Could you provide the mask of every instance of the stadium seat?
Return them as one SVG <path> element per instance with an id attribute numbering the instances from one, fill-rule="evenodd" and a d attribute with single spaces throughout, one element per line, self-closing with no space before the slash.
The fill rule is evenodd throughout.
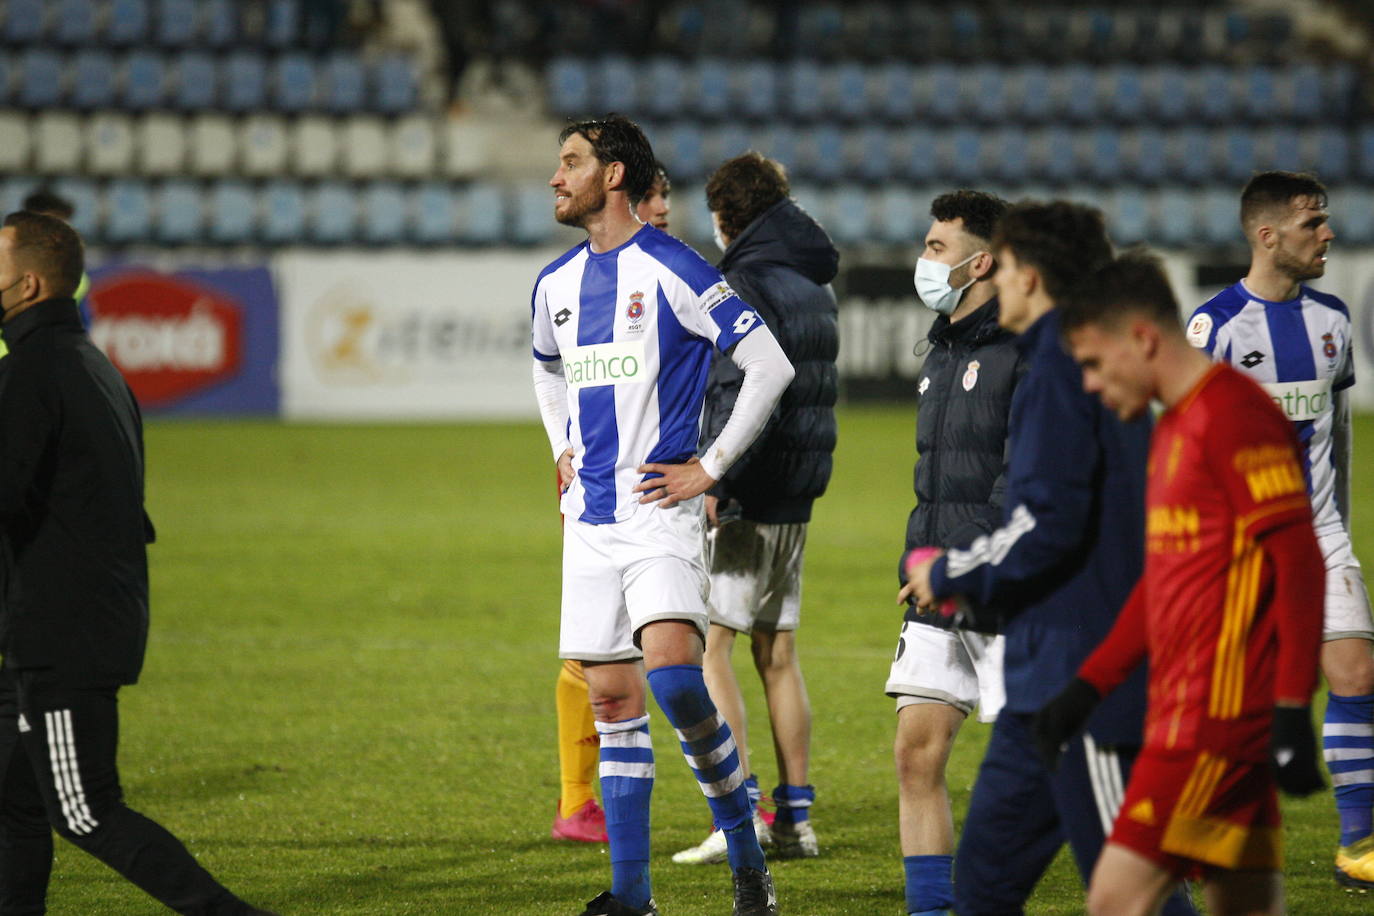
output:
<path id="1" fill-rule="evenodd" d="M 290 145 L 285 122 L 280 117 L 266 114 L 254 114 L 245 119 L 239 129 L 240 168 L 243 174 L 253 177 L 272 177 L 285 173 L 290 155 Z"/>
<path id="2" fill-rule="evenodd" d="M 245 113 L 263 108 L 265 104 L 267 77 L 265 59 L 258 51 L 240 50 L 231 53 L 223 62 L 221 84 L 223 88 L 222 105 L 232 112 Z"/>
<path id="3" fill-rule="evenodd" d="M 226 174 L 232 170 L 237 160 L 237 137 L 231 121 L 222 115 L 204 114 L 192 119 L 188 137 L 189 155 L 189 166 L 192 173 L 200 176 L 215 177 Z"/>
<path id="4" fill-rule="evenodd" d="M 633 112 L 638 110 L 639 102 L 637 89 L 641 76 L 640 68 L 626 57 L 619 55 L 608 55 L 598 60 L 594 82 L 595 91 L 595 111 Z"/>
<path id="5" fill-rule="evenodd" d="M 310 57 L 300 52 L 288 52 L 277 59 L 272 69 L 272 96 L 275 107 L 285 112 L 296 113 L 312 109 L 316 104 L 317 83 L 315 67 Z"/>
<path id="6" fill-rule="evenodd" d="M 1361 103 L 1362 80 L 1349 63 L 1334 63 L 1325 70 L 1321 112 L 1328 117 L 1341 120 L 1349 118 L 1358 110 Z"/>
<path id="7" fill-rule="evenodd" d="M 64 178 L 57 181 L 54 188 L 58 195 L 66 199 L 73 207 L 73 215 L 70 220 L 71 225 L 85 238 L 91 238 L 98 229 L 100 217 L 100 195 L 94 182 L 79 178 Z"/>
<path id="8" fill-rule="evenodd" d="M 66 46 L 77 47 L 88 45 L 94 41 L 96 35 L 97 11 L 94 0 L 60 0 L 55 5 L 55 19 L 51 27 L 52 37 L 58 43 Z"/>
<path id="9" fill-rule="evenodd" d="M 185 127 L 181 118 L 164 113 L 150 113 L 139 119 L 136 128 L 136 144 L 138 151 L 138 171 L 145 176 L 156 177 L 182 174 L 186 164 L 187 141 Z"/>
<path id="10" fill-rule="evenodd" d="M 278 179 L 265 185 L 259 195 L 259 207 L 262 219 L 261 238 L 269 244 L 278 245 L 303 243 L 306 239 L 307 204 L 305 194 L 300 185 L 293 181 Z"/>
<path id="11" fill-rule="evenodd" d="M 392 173 L 401 178 L 416 179 L 426 178 L 434 173 L 438 143 L 433 122 L 430 117 L 420 114 L 401 117 L 390 127 L 388 137 L 388 157 Z"/>
<path id="12" fill-rule="evenodd" d="M 982 175 L 983 159 L 982 130 L 961 127 L 944 134 L 941 139 L 948 142 L 947 152 L 941 157 L 943 171 L 957 183 L 962 185 L 975 184 Z"/>
<path id="13" fill-rule="evenodd" d="M 1361 181 L 1368 182 L 1374 182 L 1374 124 L 1367 124 L 1358 131 L 1355 138 L 1356 152 L 1356 174 Z"/>
<path id="14" fill-rule="evenodd" d="M 218 94 L 218 72 L 215 62 L 208 54 L 198 51 L 184 51 L 175 57 L 173 87 L 169 101 L 172 106 L 182 111 L 192 112 L 210 109 L 216 105 Z"/>
<path id="15" fill-rule="evenodd" d="M 1097 86 L 1094 70 L 1083 64 L 1070 64 L 1057 71 L 1052 78 L 1052 92 L 1056 99 L 1056 109 L 1060 117 L 1072 122 L 1083 124 L 1091 123 L 1098 117 Z"/>
<path id="16" fill-rule="evenodd" d="M 800 142 L 803 151 L 803 161 L 809 161 L 808 177 L 815 181 L 832 182 L 841 178 L 844 173 L 844 136 L 840 128 L 832 123 L 822 122 L 802 135 Z"/>
<path id="17" fill-rule="evenodd" d="M 122 175 L 131 172 L 136 146 L 134 129 L 128 116 L 117 112 L 107 111 L 93 115 L 86 119 L 83 146 L 87 153 L 86 170 L 93 175 Z"/>
<path id="18" fill-rule="evenodd" d="M 1162 124 L 1171 125 L 1186 121 L 1190 112 L 1190 82 L 1184 71 L 1172 65 L 1151 67 L 1144 80 L 1146 96 L 1146 114 Z"/>
<path id="19" fill-rule="evenodd" d="M 881 184 L 888 181 L 893 172 L 891 149 L 887 130 L 881 126 L 870 125 L 848 135 L 845 147 L 846 172 L 856 175 L 864 181 L 875 184 Z"/>
<path id="20" fill-rule="evenodd" d="M 1006 71 L 1002 66 L 985 64 L 974 67 L 964 83 L 971 88 L 972 96 L 968 109 L 979 119 L 985 122 L 996 124 L 1008 116 L 1010 95 Z M 1018 119 L 1024 116 L 1018 111 Z"/>
<path id="21" fill-rule="evenodd" d="M 1196 192 L 1190 189 L 1176 188 L 1167 188 L 1158 193 L 1157 198 L 1158 213 L 1155 227 L 1151 233 L 1151 239 L 1161 245 L 1179 247 L 1197 242 L 1197 230 L 1195 212 Z"/>
<path id="22" fill-rule="evenodd" d="M 925 70 L 927 93 L 923 110 L 930 119 L 943 123 L 952 123 L 962 120 L 960 84 L 961 80 L 960 71 L 948 64 L 935 64 Z"/>
<path id="23" fill-rule="evenodd" d="M 1233 96 L 1233 82 L 1230 71 L 1219 65 L 1208 65 L 1201 68 L 1193 77 L 1194 103 L 1192 109 L 1193 116 L 1207 123 L 1222 124 L 1230 122 L 1235 116 L 1235 100 Z"/>
<path id="24" fill-rule="evenodd" d="M 1332 223 L 1339 243 L 1354 245 L 1374 245 L 1374 188 L 1360 185 L 1350 185 L 1338 190 L 1333 196 L 1335 200 L 1332 210 Z"/>
<path id="25" fill-rule="evenodd" d="M 388 145 L 385 125 L 379 118 L 361 115 L 347 120 L 343 127 L 341 147 L 343 173 L 349 177 L 359 179 L 378 177 L 386 172 L 388 167 Z"/>
<path id="26" fill-rule="evenodd" d="M 257 198 L 249 185 L 241 181 L 230 181 L 216 182 L 208 197 L 206 234 L 209 241 L 221 244 L 241 244 L 255 241 L 254 236 L 257 226 Z"/>
<path id="27" fill-rule="evenodd" d="M 333 114 L 352 114 L 362 110 L 367 100 L 367 72 L 358 56 L 347 51 L 340 51 L 330 57 L 324 68 L 324 107 Z"/>
<path id="28" fill-rule="evenodd" d="M 185 245 L 200 241 L 203 218 L 201 196 L 198 186 L 186 181 L 169 181 L 154 193 L 154 203 L 157 216 L 156 237 L 161 242 L 173 245 Z"/>
<path id="29" fill-rule="evenodd" d="M 418 91 L 418 82 L 413 61 L 405 55 L 390 54 L 380 60 L 373 71 L 374 89 L 373 101 L 377 111 L 393 115 L 408 112 L 416 106 Z"/>
<path id="30" fill-rule="evenodd" d="M 782 113 L 793 118 L 810 121 L 822 114 L 822 92 L 820 67 L 812 61 L 805 59 L 797 59 L 788 64 L 783 71 L 783 86 L 781 103 Z"/>
<path id="31" fill-rule="evenodd" d="M 128 55 L 123 67 L 123 80 L 121 98 L 122 106 L 138 111 L 159 108 L 163 102 L 167 81 L 164 59 L 158 52 L 136 51 Z"/>
<path id="32" fill-rule="evenodd" d="M 28 167 L 33 137 L 31 131 L 29 116 L 19 111 L 0 110 L 0 136 L 7 138 L 6 142 L 0 143 L 0 175 L 7 174 L 12 175 L 25 173 Z"/>
<path id="33" fill-rule="evenodd" d="M 713 120 L 728 115 L 731 103 L 730 70 L 722 59 L 708 57 L 697 60 L 695 78 L 690 81 L 695 88 L 695 97 L 689 99 L 696 114 L 700 117 Z"/>
<path id="34" fill-rule="evenodd" d="M 649 62 L 645 76 L 646 90 L 642 104 L 643 110 L 653 117 L 665 118 L 681 115 L 684 104 L 684 89 L 688 75 L 680 63 L 670 58 L 659 56 Z M 572 112 L 589 110 L 585 105 L 564 109 L 555 105 L 555 110 Z"/>
<path id="35" fill-rule="evenodd" d="M 10 102 L 10 90 L 13 68 L 12 64 L 13 58 L 6 54 L 0 53 L 0 108 L 7 107 Z"/>
<path id="36" fill-rule="evenodd" d="M 1308 122 L 1320 120 L 1323 115 L 1324 80 L 1321 68 L 1311 63 L 1302 63 L 1292 68 L 1289 73 L 1289 91 L 1291 98 L 1288 116 L 1299 121 Z"/>
<path id="37" fill-rule="evenodd" d="M 105 38 L 110 44 L 121 46 L 133 45 L 143 41 L 147 34 L 149 15 L 147 0 L 111 0 L 108 11 Z"/>
<path id="38" fill-rule="evenodd" d="M 1282 115 L 1275 71 L 1272 67 L 1261 65 L 1253 65 L 1239 73 L 1239 90 L 1242 104 L 1238 106 L 1238 113 L 1248 121 L 1268 121 Z"/>
<path id="39" fill-rule="evenodd" d="M 357 199 L 352 189 L 341 182 L 324 182 L 307 193 L 307 228 L 310 241 L 322 244 L 342 244 L 353 240 L 358 217 Z"/>
<path id="40" fill-rule="evenodd" d="M 869 115 L 866 71 L 862 65 L 853 61 L 847 61 L 823 70 L 823 109 L 827 116 L 849 122 L 863 122 Z"/>
<path id="41" fill-rule="evenodd" d="M 1117 182 L 1123 176 L 1123 158 L 1121 136 L 1118 130 L 1112 127 L 1100 127 L 1091 130 L 1088 134 L 1085 145 L 1086 161 L 1082 163 L 1082 173 L 1095 181 L 1105 184 Z"/>
<path id="42" fill-rule="evenodd" d="M 881 194 L 879 211 L 875 224 L 875 235 L 878 240 L 892 244 L 909 244 L 918 243 L 925 233 L 924 223 L 927 201 L 918 201 L 914 193 L 904 188 L 896 188 Z"/>
<path id="43" fill-rule="evenodd" d="M 1060 125 L 1032 132 L 1030 145 L 1031 173 L 1038 179 L 1058 186 L 1076 179 L 1077 158 L 1073 132 Z"/>
<path id="44" fill-rule="evenodd" d="M 1010 70 L 1007 79 L 1009 100 L 1008 106 L 1028 128 L 1048 121 L 1054 116 L 1053 92 L 1049 70 L 1041 64 L 1033 63 L 1019 66 Z"/>
<path id="45" fill-rule="evenodd" d="M 533 245 L 545 243 L 552 237 L 558 226 L 552 215 L 553 201 L 551 189 L 545 184 L 540 185 L 530 182 L 513 189 L 513 208 L 509 242 L 522 245 Z"/>
<path id="46" fill-rule="evenodd" d="M 1256 169 L 1277 169 L 1295 171 L 1315 168 L 1318 150 L 1312 140 L 1301 135 L 1297 127 L 1281 123 L 1258 134 L 1255 139 L 1256 155 Z M 1309 136 L 1314 133 L 1309 129 Z"/>
<path id="47" fill-rule="evenodd" d="M 792 173 L 799 167 L 798 131 L 786 123 L 775 123 L 756 132 L 752 147 L 765 155 L 782 163 Z"/>
<path id="48" fill-rule="evenodd" d="M 30 177 L 11 177 L 0 180 L 0 212 L 6 214 L 21 209 L 24 198 L 36 188 L 35 180 Z M 0 157 L 4 157 L 4 151 L 0 149 Z"/>
<path id="49" fill-rule="evenodd" d="M 569 57 L 558 57 L 551 61 L 546 70 L 547 98 L 553 113 L 564 116 L 576 116 L 591 109 L 592 83 L 590 65 L 584 59 Z"/>
<path id="50" fill-rule="evenodd" d="M 36 110 L 52 108 L 60 104 L 65 94 L 65 75 L 62 57 L 57 53 L 40 49 L 29 49 L 19 56 L 20 80 L 16 98 L 20 106 Z"/>
<path id="51" fill-rule="evenodd" d="M 1346 130 L 1335 127 L 1308 129 L 1301 141 L 1303 152 L 1302 159 L 1326 184 L 1341 184 L 1351 177 L 1351 136 Z"/>
<path id="52" fill-rule="evenodd" d="M 47 26 L 45 0 L 9 0 L 5 8 L 5 16 L 3 36 L 5 42 L 11 45 L 20 46 L 35 44 L 41 41 L 45 34 Z"/>
<path id="53" fill-rule="evenodd" d="M 419 244 L 437 245 L 451 243 L 455 234 L 455 218 L 456 208 L 453 194 L 448 185 L 436 182 L 429 182 L 419 186 L 411 192 L 411 204 L 415 218 L 413 238 Z"/>
<path id="54" fill-rule="evenodd" d="M 82 144 L 82 120 L 73 113 L 59 111 L 47 111 L 35 116 L 32 122 L 33 138 L 33 160 L 35 169 L 42 174 L 71 174 L 79 171 L 84 150 Z"/>
<path id="55" fill-rule="evenodd" d="M 1167 178 L 1166 145 L 1164 132 L 1158 128 L 1147 126 L 1130 132 L 1123 138 L 1122 163 L 1123 174 L 1132 180 L 1147 185 L 1156 185 Z"/>
<path id="56" fill-rule="evenodd" d="M 306 116 L 294 120 L 289 127 L 292 171 L 296 174 L 305 177 L 322 178 L 334 174 L 338 164 L 339 148 L 338 130 L 331 119 L 318 116 Z"/>
<path id="57" fill-rule="evenodd" d="M 701 176 L 705 167 L 704 138 L 702 130 L 694 123 L 683 121 L 674 125 L 666 132 L 655 138 L 655 142 L 663 140 L 661 157 L 668 166 L 675 179 L 689 180 Z"/>
<path id="58" fill-rule="evenodd" d="M 984 144 L 984 154 L 988 162 L 989 174 L 999 180 L 1016 187 L 1029 178 L 1030 158 L 1028 152 L 1029 139 L 1026 131 L 1020 127 L 1007 127 L 997 130 L 992 134 L 989 142 Z"/>
<path id="59" fill-rule="evenodd" d="M 1109 193 L 1104 203 L 1109 219 L 1109 234 L 1116 245 L 1130 245 L 1142 243 L 1148 240 L 1150 228 L 1150 217 L 1148 200 L 1145 193 L 1138 187 L 1119 187 Z"/>
<path id="60" fill-rule="evenodd" d="M 179 48 L 190 44 L 196 39 L 198 28 L 196 5 L 194 0 L 158 0 L 157 9 L 157 24 L 156 39 L 158 43 L 166 47 Z"/>
<path id="61" fill-rule="evenodd" d="M 72 77 L 72 86 L 68 103 L 76 108 L 87 111 L 109 107 L 114 99 L 115 82 L 111 77 L 115 70 L 114 60 L 109 53 L 98 49 L 83 49 L 69 59 L 69 71 Z"/>
<path id="62" fill-rule="evenodd" d="M 728 122 L 708 133 L 708 160 L 719 163 L 742 154 L 750 148 L 750 135 L 742 124 Z"/>
<path id="63" fill-rule="evenodd" d="M 903 62 L 888 62 L 882 66 L 877 78 L 878 88 L 878 100 L 875 113 L 892 122 L 903 124 L 910 122 L 915 115 L 916 109 L 915 75 L 910 65 Z"/>
<path id="64" fill-rule="evenodd" d="M 481 182 L 474 182 L 467 187 L 461 197 L 459 208 L 458 233 L 461 240 L 469 244 L 492 245 L 504 241 L 507 223 L 505 194 L 500 186 Z"/>
<path id="65" fill-rule="evenodd" d="M 296 43 L 300 12 L 298 0 L 267 0 L 267 17 L 264 26 L 264 40 L 267 45 L 274 48 L 286 48 Z"/>
<path id="66" fill-rule="evenodd" d="M 1211 141 L 1206 131 L 1198 127 L 1189 126 L 1170 133 L 1166 140 L 1166 160 L 1168 164 L 1168 175 L 1174 180 L 1196 184 L 1209 180 L 1212 176 L 1212 165 L 1213 157 Z"/>
<path id="67" fill-rule="evenodd" d="M 107 188 L 105 196 L 103 239 L 110 244 L 124 244 L 148 242 L 152 240 L 152 220 L 153 212 L 151 196 L 144 182 L 125 179 L 113 181 Z"/>
<path id="68" fill-rule="evenodd" d="M 238 31 L 238 16 L 234 0 L 200 0 L 203 8 L 204 23 L 202 42 L 211 48 L 222 48 L 231 44 L 236 40 Z"/>
<path id="69" fill-rule="evenodd" d="M 1242 238 L 1237 216 L 1236 192 L 1230 187 L 1212 187 L 1203 192 L 1200 203 L 1201 217 L 1201 241 L 1217 246 L 1239 244 Z"/>
<path id="70" fill-rule="evenodd" d="M 1131 65 L 1117 65 L 1103 72 L 1101 84 L 1104 94 L 1099 104 L 1106 115 L 1119 123 L 1132 124 L 1142 120 L 1147 111 L 1145 80 L 1139 68 Z"/>
<path id="71" fill-rule="evenodd" d="M 408 202 L 400 186 L 393 182 L 373 182 L 365 189 L 360 200 L 361 238 L 366 243 L 385 245 L 398 244 L 405 241 L 409 226 Z"/>
<path id="72" fill-rule="evenodd" d="M 778 109 L 776 69 L 770 61 L 753 60 L 747 63 L 736 73 L 736 107 L 740 115 L 751 120 L 767 120 L 777 116 Z M 673 114 L 668 111 L 663 114 Z"/>
<path id="73" fill-rule="evenodd" d="M 899 177 L 909 182 L 919 183 L 928 183 L 935 178 L 937 169 L 935 137 L 932 131 L 923 127 L 901 129 L 894 134 L 893 141 L 894 158 Z"/>
<path id="74" fill-rule="evenodd" d="M 844 184 L 833 190 L 827 207 L 829 218 L 825 225 L 835 241 L 841 244 L 856 244 L 869 240 L 875 233 L 870 224 L 870 204 L 868 196 L 858 185 Z"/>
<path id="75" fill-rule="evenodd" d="M 1225 131 L 1223 137 L 1222 166 L 1218 176 L 1239 186 L 1247 181 L 1260 165 L 1254 132 L 1245 127 L 1232 127 Z"/>

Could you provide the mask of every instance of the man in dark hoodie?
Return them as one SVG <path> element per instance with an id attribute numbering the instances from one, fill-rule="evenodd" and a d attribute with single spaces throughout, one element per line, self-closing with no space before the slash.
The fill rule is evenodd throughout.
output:
<path id="1" fill-rule="evenodd" d="M 752 151 L 722 163 L 706 184 L 707 201 L 724 255 L 718 267 L 741 298 L 760 312 L 797 372 L 757 440 L 707 495 L 710 624 L 703 666 L 709 691 L 733 731 L 743 771 L 750 774 L 742 695 L 730 661 L 736 633 L 751 633 L 753 661 L 764 685 L 777 758 L 778 784 L 771 794 L 778 810 L 770 833 L 777 858 L 817 856 L 818 844 L 807 814 L 815 793 L 807 781 L 811 722 L 809 699 L 794 648 L 799 617 L 804 544 L 813 501 L 824 493 L 831 473 L 836 427 L 833 408 L 837 395 L 838 336 L 835 297 L 827 285 L 837 273 L 839 255 L 824 229 L 792 200 L 785 169 L 777 162 Z M 703 418 L 702 443 L 712 443 L 730 414 L 743 376 L 726 356 L 713 361 Z M 725 861 L 725 840 L 717 829 L 701 844 L 673 856 L 681 864 Z M 755 808 L 755 827 L 761 838 L 769 835 Z M 748 777 L 751 798 L 758 802 L 757 778 Z"/>

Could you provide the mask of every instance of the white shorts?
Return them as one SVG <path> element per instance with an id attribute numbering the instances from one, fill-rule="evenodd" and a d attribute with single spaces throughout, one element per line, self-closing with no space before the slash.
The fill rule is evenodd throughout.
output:
<path id="1" fill-rule="evenodd" d="M 708 581 L 701 553 L 705 501 L 700 496 L 665 509 L 652 504 L 640 506 L 632 517 L 622 522 L 594 525 L 567 518 L 564 527 L 563 573 L 559 657 L 584 661 L 617 661 L 639 659 L 638 632 L 646 624 L 660 620 L 685 620 L 696 626 L 704 638 L 707 627 L 706 598 Z"/>
<path id="2" fill-rule="evenodd" d="M 1374 622 L 1371 618 L 1371 605 L 1358 560 L 1354 554 L 1348 534 L 1343 530 L 1317 538 L 1326 569 L 1326 589 L 1323 636 L 1324 641 L 1346 638 L 1361 638 L 1374 640 Z"/>
<path id="3" fill-rule="evenodd" d="M 707 533 L 706 558 L 710 574 L 709 622 L 747 633 L 756 628 L 766 632 L 795 630 L 799 623 L 803 558 L 807 523 L 768 524 L 737 519 L 712 529 Z"/>
<path id="4" fill-rule="evenodd" d="M 968 716 L 977 705 L 980 720 L 987 723 L 995 720 L 1006 699 L 1003 673 L 1004 637 L 957 630 L 946 630 L 920 623 L 903 621 L 901 635 L 885 689 L 886 694 L 897 698 L 897 708 L 920 703 L 942 703 L 955 707 Z"/>

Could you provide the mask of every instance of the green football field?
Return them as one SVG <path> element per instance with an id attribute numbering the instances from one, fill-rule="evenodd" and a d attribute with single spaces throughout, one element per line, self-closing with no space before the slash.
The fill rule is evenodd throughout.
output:
<path id="1" fill-rule="evenodd" d="M 572 914 L 609 884 L 605 847 L 555 844 L 547 836 L 559 785 L 553 719 L 560 536 L 547 444 L 538 426 L 333 427 L 260 423 L 158 422 L 148 427 L 149 507 L 160 536 L 151 553 L 154 622 L 142 683 L 123 692 L 122 765 L 127 801 L 180 835 L 203 863 L 248 900 L 291 914 Z M 903 901 L 891 747 L 894 713 L 882 689 L 899 624 L 893 569 L 911 502 L 912 416 L 907 408 L 844 410 L 835 477 L 810 529 L 800 647 L 815 714 L 812 775 L 822 858 L 774 865 L 783 914 L 901 914 Z M 725 867 L 675 866 L 669 854 L 704 838 L 710 815 L 661 714 L 652 709 L 659 777 L 654 796 L 654 893 L 667 916 L 729 913 L 729 879 Z M 1374 912 L 1374 896 L 1347 895 L 1330 880 L 1336 817 L 1326 796 L 1285 804 L 1290 911 L 1334 916 Z M 49 912 L 105 916 L 167 912 L 98 863 L 59 842 Z M 1063 855 L 1030 902 L 1031 914 L 1081 913 L 1082 888 Z M 949 773 L 957 820 L 966 806 L 987 728 L 970 722 L 957 744 Z M 752 702 L 757 770 L 766 789 L 774 783 L 759 689 L 742 647 L 735 658 Z M 1374 472 L 1357 477 L 1356 547 L 1374 563 Z M 1374 416 L 1358 426 L 1357 455 L 1374 445 Z"/>

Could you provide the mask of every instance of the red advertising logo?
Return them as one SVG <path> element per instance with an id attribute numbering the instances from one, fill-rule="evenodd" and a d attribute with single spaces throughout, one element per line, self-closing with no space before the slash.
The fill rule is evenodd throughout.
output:
<path id="1" fill-rule="evenodd" d="M 177 277 L 149 272 L 128 272 L 97 283 L 91 292 L 92 340 L 120 370 L 140 403 L 149 407 L 164 407 L 183 397 L 233 376 L 239 368 L 243 357 L 242 307 L 218 290 Z"/>

